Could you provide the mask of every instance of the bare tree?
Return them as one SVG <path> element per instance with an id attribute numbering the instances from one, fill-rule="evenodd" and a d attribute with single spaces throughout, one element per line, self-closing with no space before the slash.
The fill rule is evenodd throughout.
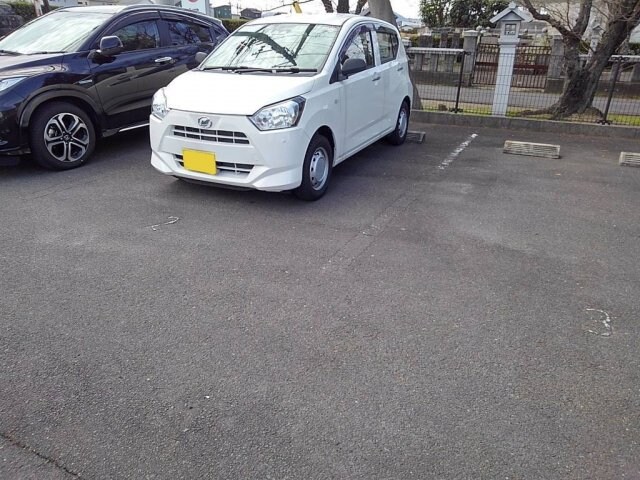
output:
<path id="1" fill-rule="evenodd" d="M 368 0 L 358 0 L 356 5 L 355 14 L 359 15 L 360 13 L 361 15 L 362 10 L 364 7 Z"/>
<path id="2" fill-rule="evenodd" d="M 332 13 L 334 12 L 333 5 L 331 0 L 321 0 L 326 12 L 328 13 Z"/>
<path id="3" fill-rule="evenodd" d="M 627 39 L 634 27 L 640 23 L 640 0 L 577 0 L 565 3 L 550 1 L 533 3 L 535 0 L 521 0 L 535 19 L 546 21 L 562 35 L 564 46 L 564 58 L 566 78 L 563 92 L 557 103 L 545 111 L 551 113 L 553 118 L 564 118 L 576 113 L 582 113 L 591 107 L 599 79 L 611 57 Z M 605 23 L 602 27 L 602 35 L 598 41 L 593 43 L 593 50 L 585 63 L 580 60 L 581 46 L 585 45 L 585 33 L 595 16 Z"/>
<path id="4" fill-rule="evenodd" d="M 349 13 L 350 11 L 349 0 L 337 0 L 337 6 L 335 10 L 339 13 Z M 326 12 L 330 13 L 334 13 L 334 5 L 332 0 L 321 0 Z M 360 14 L 364 6 L 367 2 L 367 0 L 357 0 L 357 2 L 355 10 L 355 14 Z"/>

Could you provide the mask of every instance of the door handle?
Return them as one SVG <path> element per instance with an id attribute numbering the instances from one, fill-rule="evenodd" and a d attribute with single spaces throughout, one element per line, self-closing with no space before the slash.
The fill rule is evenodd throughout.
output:
<path id="1" fill-rule="evenodd" d="M 402 66 L 401 66 L 397 68 L 397 71 L 401 71 L 405 68 Z"/>
<path id="2" fill-rule="evenodd" d="M 376 74 L 372 79 L 372 81 L 376 81 L 380 80 L 381 76 L 378 74 Z"/>
<path id="3" fill-rule="evenodd" d="M 154 62 L 159 64 L 168 63 L 172 61 L 174 59 L 171 57 L 162 57 L 155 59 Z"/>

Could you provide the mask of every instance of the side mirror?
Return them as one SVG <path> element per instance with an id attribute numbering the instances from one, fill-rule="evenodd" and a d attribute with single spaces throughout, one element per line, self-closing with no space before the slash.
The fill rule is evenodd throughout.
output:
<path id="1" fill-rule="evenodd" d="M 116 55 L 121 52 L 124 48 L 121 40 L 116 36 L 107 36 L 100 39 L 100 48 L 89 53 L 89 59 L 93 59 L 97 57 L 112 57 Z"/>
<path id="2" fill-rule="evenodd" d="M 342 75 L 346 78 L 352 75 L 363 71 L 367 69 L 367 65 L 364 59 L 358 58 L 350 58 L 342 65 L 341 70 Z"/>
<path id="3" fill-rule="evenodd" d="M 197 52 L 195 55 L 195 61 L 199 64 L 201 63 L 207 58 L 208 54 L 204 52 Z"/>

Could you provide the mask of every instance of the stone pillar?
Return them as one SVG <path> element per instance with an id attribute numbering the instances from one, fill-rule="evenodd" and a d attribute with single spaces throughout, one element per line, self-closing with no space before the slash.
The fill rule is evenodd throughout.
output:
<path id="1" fill-rule="evenodd" d="M 463 73 L 463 84 L 470 87 L 472 84 L 473 72 L 478 42 L 479 33 L 474 30 L 468 30 L 463 32 L 463 43 L 462 47 L 465 53 Z"/>
<path id="2" fill-rule="evenodd" d="M 433 43 L 433 39 L 431 35 L 420 35 L 418 38 L 418 46 L 421 47 L 425 47 L 429 48 L 432 47 Z"/>
<path id="3" fill-rule="evenodd" d="M 563 41 L 562 36 L 558 35 L 553 35 L 551 43 L 551 54 L 549 64 L 548 75 L 547 75 L 549 79 L 558 79 L 562 77 L 562 69 L 564 62 L 564 45 Z"/>
<path id="4" fill-rule="evenodd" d="M 638 62 L 634 64 L 631 75 L 631 82 L 640 82 L 640 62 Z"/>
<path id="5" fill-rule="evenodd" d="M 455 61 L 458 56 L 449 54 L 445 56 L 445 71 L 448 73 L 453 73 Z M 453 33 L 451 37 L 452 40 L 451 45 L 451 49 L 455 49 L 459 47 L 460 33 Z"/>
<path id="6" fill-rule="evenodd" d="M 474 30 L 468 30 L 463 32 L 463 49 L 466 55 L 465 64 L 463 72 L 464 75 L 471 75 L 473 68 L 476 53 L 477 49 L 477 45 L 479 33 Z"/>
<path id="7" fill-rule="evenodd" d="M 441 32 L 440 37 L 439 47 L 442 48 L 447 48 L 448 38 L 448 33 L 446 32 Z"/>
<path id="8" fill-rule="evenodd" d="M 433 38 L 431 34 L 427 35 L 421 35 L 419 38 L 419 47 L 432 48 L 433 46 Z M 427 70 L 431 70 L 430 59 L 432 54 L 419 54 L 420 60 L 420 70 L 422 70 L 423 64 L 427 64 Z M 416 55 L 416 59 L 419 57 Z"/>

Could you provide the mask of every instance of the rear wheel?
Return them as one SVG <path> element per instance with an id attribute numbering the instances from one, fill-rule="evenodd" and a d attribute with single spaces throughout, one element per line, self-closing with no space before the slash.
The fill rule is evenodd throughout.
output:
<path id="1" fill-rule="evenodd" d="M 333 157 L 333 149 L 327 138 L 317 133 L 311 140 L 304 159 L 301 185 L 292 192 L 299 198 L 308 201 L 313 201 L 322 197 L 325 193 L 328 187 L 332 171 Z"/>
<path id="2" fill-rule="evenodd" d="M 409 114 L 409 106 L 406 100 L 401 105 L 397 118 L 395 130 L 386 137 L 389 142 L 393 145 L 400 145 L 405 142 L 408 130 Z"/>
<path id="3" fill-rule="evenodd" d="M 81 166 L 89 158 L 95 147 L 96 139 L 93 123 L 88 115 L 80 108 L 72 104 L 64 102 L 53 102 L 42 107 L 34 114 L 29 132 L 31 151 L 37 163 L 46 168 L 57 170 L 64 170 Z"/>

